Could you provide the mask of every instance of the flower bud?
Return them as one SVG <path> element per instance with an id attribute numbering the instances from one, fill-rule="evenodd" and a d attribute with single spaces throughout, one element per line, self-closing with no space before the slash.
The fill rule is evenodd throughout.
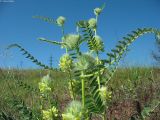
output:
<path id="1" fill-rule="evenodd" d="M 94 9 L 94 13 L 96 16 L 100 15 L 100 14 L 102 11 L 102 9 L 100 8 L 96 8 Z"/>
<path id="2" fill-rule="evenodd" d="M 90 18 L 92 19 L 89 19 L 88 23 L 90 28 L 91 28 L 95 29 L 97 24 L 97 22 L 95 18 Z"/>
<path id="3" fill-rule="evenodd" d="M 63 26 L 65 22 L 66 18 L 62 16 L 59 16 L 56 21 L 59 26 Z"/>
<path id="4" fill-rule="evenodd" d="M 95 49 L 93 50 L 98 51 L 103 51 L 104 49 L 104 45 L 100 36 L 96 35 L 95 37 L 94 35 L 95 41 L 95 48 L 94 46 Z"/>

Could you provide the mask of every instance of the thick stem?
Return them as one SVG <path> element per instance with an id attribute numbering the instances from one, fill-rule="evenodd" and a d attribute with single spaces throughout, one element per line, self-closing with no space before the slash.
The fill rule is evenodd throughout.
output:
<path id="1" fill-rule="evenodd" d="M 85 107 L 85 89 L 84 78 L 82 78 L 81 81 L 82 87 L 81 85 L 82 89 L 82 106 L 84 110 Z M 83 77 L 84 74 L 82 70 L 81 74 Z"/>

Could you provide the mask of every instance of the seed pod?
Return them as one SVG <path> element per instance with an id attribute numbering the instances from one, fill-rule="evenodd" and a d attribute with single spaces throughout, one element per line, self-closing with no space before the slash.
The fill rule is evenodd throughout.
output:
<path id="1" fill-rule="evenodd" d="M 69 35 L 64 35 L 66 36 L 62 37 L 62 41 L 65 43 L 62 47 L 69 49 L 67 50 L 72 50 L 76 48 L 79 42 L 81 37 L 79 36 L 81 35 L 75 34 L 67 34 Z"/>
<path id="2" fill-rule="evenodd" d="M 62 16 L 59 16 L 56 21 L 59 26 L 63 26 L 65 22 L 66 18 Z"/>

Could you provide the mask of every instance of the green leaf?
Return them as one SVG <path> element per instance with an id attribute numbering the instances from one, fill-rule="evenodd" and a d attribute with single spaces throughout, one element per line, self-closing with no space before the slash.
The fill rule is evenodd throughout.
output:
<path id="1" fill-rule="evenodd" d="M 19 48 L 22 53 L 23 56 L 24 54 L 26 58 L 29 59 L 34 63 L 39 66 L 45 68 L 43 69 L 48 69 L 53 70 L 53 68 L 51 68 L 48 66 L 44 64 L 39 61 L 26 50 L 19 45 L 17 44 L 12 44 L 8 46 L 7 49 L 15 48 L 13 47 Z"/>
<path id="2" fill-rule="evenodd" d="M 56 20 L 53 19 L 48 17 L 42 16 L 33 16 L 33 18 L 42 20 L 49 23 L 54 24 L 56 24 L 57 26 Z"/>
<path id="3" fill-rule="evenodd" d="M 48 40 L 44 38 L 39 38 L 40 41 L 48 42 L 49 43 L 57 45 L 62 45 L 66 43 L 54 41 Z"/>

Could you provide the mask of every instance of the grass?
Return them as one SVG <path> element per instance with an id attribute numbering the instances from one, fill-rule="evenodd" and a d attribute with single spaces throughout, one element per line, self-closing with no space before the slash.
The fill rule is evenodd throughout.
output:
<path id="1" fill-rule="evenodd" d="M 160 98 L 160 70 L 155 68 L 119 68 L 115 75 L 109 84 L 109 88 L 112 92 L 112 103 L 111 101 L 108 113 L 108 119 L 111 120 L 114 118 L 118 120 L 122 119 L 123 120 L 128 120 L 129 117 L 135 113 L 142 111 L 144 107 L 152 105 L 154 100 L 159 100 Z M 5 111 L 9 115 L 13 117 L 17 120 L 22 120 L 21 115 L 13 104 L 14 100 L 23 100 L 28 109 L 32 111 L 36 117 L 39 113 L 40 105 L 38 87 L 38 83 L 42 77 L 42 76 L 46 75 L 49 71 L 45 70 L 26 70 L 14 69 L 10 70 L 4 69 L 0 71 L 0 92 L 1 90 L 0 99 L 0 112 Z M 68 92 L 68 87 L 66 74 L 58 71 L 51 71 L 52 85 L 53 92 L 52 96 L 53 104 L 60 108 L 61 112 L 63 111 L 65 107 L 71 100 Z M 160 117 L 160 106 L 152 113 L 148 120 L 158 120 Z M 98 119 L 95 115 L 94 120 Z M 56 102 L 57 99 L 60 102 Z"/>

